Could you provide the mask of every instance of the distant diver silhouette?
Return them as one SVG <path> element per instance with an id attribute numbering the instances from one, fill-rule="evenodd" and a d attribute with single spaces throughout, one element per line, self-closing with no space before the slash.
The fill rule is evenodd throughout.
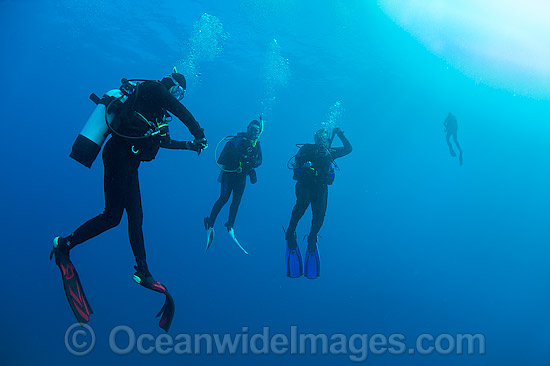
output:
<path id="1" fill-rule="evenodd" d="M 452 136 L 455 144 L 459 152 L 459 163 L 461 167 L 463 164 L 463 152 L 461 148 L 457 139 L 457 134 L 458 126 L 456 118 L 450 111 L 444 122 L 445 129 L 446 135 L 446 141 L 449 148 L 449 151 L 452 157 L 456 156 L 455 150 L 454 152 L 450 139 L 451 135 Z"/>

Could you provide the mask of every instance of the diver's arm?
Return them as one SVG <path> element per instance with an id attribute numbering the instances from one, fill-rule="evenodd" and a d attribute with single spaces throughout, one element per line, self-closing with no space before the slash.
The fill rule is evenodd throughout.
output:
<path id="1" fill-rule="evenodd" d="M 162 97 L 164 101 L 164 108 L 165 108 L 183 122 L 193 136 L 197 139 L 201 139 L 205 138 L 204 131 L 199 124 L 185 106 L 174 97 L 164 88 Z"/>
<path id="2" fill-rule="evenodd" d="M 345 136 L 343 130 L 342 132 L 341 130 L 337 132 L 337 135 L 342 142 L 343 143 L 343 147 L 333 148 L 331 154 L 333 159 L 339 158 L 344 156 L 347 155 L 352 152 L 352 147 L 349 141 Z"/>
<path id="3" fill-rule="evenodd" d="M 162 140 L 160 146 L 160 147 L 168 149 L 170 149 L 191 150 L 191 146 L 192 142 L 190 141 L 183 141 L 173 140 L 168 137 L 168 138 Z"/>
<path id="4" fill-rule="evenodd" d="M 252 168 L 256 168 L 260 166 L 262 164 L 263 160 L 260 143 L 258 140 L 257 145 L 257 154 L 253 160 L 252 163 Z"/>
<path id="5" fill-rule="evenodd" d="M 168 124 L 166 123 L 160 127 L 159 133 L 161 134 L 160 143 L 161 148 L 171 149 L 188 150 L 195 150 L 192 141 L 180 141 L 171 139 Z"/>

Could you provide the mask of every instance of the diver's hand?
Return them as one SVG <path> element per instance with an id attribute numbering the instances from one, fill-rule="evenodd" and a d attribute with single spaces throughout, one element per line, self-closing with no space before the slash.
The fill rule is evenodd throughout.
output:
<path id="1" fill-rule="evenodd" d="M 195 145 L 193 141 L 186 141 L 186 149 L 189 150 L 196 151 L 194 152 L 199 152 L 200 150 L 200 146 L 196 144 Z"/>
<path id="2" fill-rule="evenodd" d="M 333 131 L 336 135 L 340 136 L 344 134 L 344 131 L 339 127 L 335 127 L 334 126 Z"/>
<path id="3" fill-rule="evenodd" d="M 191 143 L 193 147 L 193 149 L 191 150 L 197 151 L 198 155 L 200 155 L 200 153 L 208 147 L 207 139 L 205 138 L 198 138 L 200 139 L 196 139 Z"/>
<path id="4" fill-rule="evenodd" d="M 202 151 L 208 147 L 207 139 L 205 138 L 199 138 L 201 139 L 196 139 L 192 142 L 199 145 L 200 145 Z"/>
<path id="5" fill-rule="evenodd" d="M 192 141 L 187 142 L 187 148 L 190 150 L 196 151 L 200 156 L 201 151 L 207 148 L 208 146 L 206 138 L 202 138 L 200 139 L 196 139 Z"/>

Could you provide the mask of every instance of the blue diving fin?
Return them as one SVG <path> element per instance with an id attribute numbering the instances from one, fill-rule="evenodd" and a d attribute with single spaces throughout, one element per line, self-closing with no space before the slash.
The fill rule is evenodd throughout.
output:
<path id="1" fill-rule="evenodd" d="M 290 250 L 287 245 L 285 258 L 286 260 L 286 273 L 287 277 L 294 278 L 298 278 L 303 275 L 302 258 L 299 248 L 297 246 L 295 250 Z"/>
<path id="2" fill-rule="evenodd" d="M 320 276 L 320 261 L 318 248 L 317 243 L 317 238 L 311 239 L 311 235 L 308 239 L 308 248 L 305 257 L 305 263 L 304 267 L 305 273 L 306 278 L 311 279 L 315 279 Z"/>
<path id="3" fill-rule="evenodd" d="M 285 234 L 287 243 L 286 248 L 285 263 L 286 261 L 286 273 L 287 277 L 292 278 L 298 278 L 303 275 L 302 257 L 298 245 L 297 247 L 296 234 L 294 233 L 287 233 Z"/>
<path id="4" fill-rule="evenodd" d="M 320 276 L 320 261 L 318 249 L 313 252 L 307 251 L 305 258 L 305 276 L 309 279 L 315 279 Z"/>

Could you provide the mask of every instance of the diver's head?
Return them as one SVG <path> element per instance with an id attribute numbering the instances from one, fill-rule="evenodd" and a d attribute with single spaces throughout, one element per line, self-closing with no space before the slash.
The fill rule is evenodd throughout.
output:
<path id="1" fill-rule="evenodd" d="M 176 99 L 180 100 L 183 99 L 186 87 L 186 78 L 175 70 L 171 74 L 165 77 L 160 81 Z"/>
<path id="2" fill-rule="evenodd" d="M 315 144 L 323 146 L 328 148 L 329 142 L 329 130 L 326 128 L 321 128 L 315 133 L 314 138 Z"/>
<path id="3" fill-rule="evenodd" d="M 252 140 L 257 140 L 262 132 L 262 128 L 261 123 L 257 120 L 252 120 L 249 124 L 247 128 L 247 137 Z"/>

